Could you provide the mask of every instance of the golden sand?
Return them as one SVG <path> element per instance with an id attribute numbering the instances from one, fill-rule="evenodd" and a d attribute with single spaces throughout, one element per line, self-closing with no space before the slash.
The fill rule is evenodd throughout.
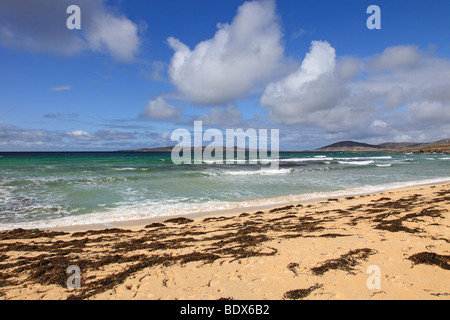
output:
<path id="1" fill-rule="evenodd" d="M 279 208 L 194 218 L 177 218 L 140 226 L 71 232 L 30 230 L 14 230 L 0 233 L 0 299 L 113 299 L 214 300 L 224 298 L 238 300 L 325 299 L 450 299 L 450 230 L 449 225 L 450 183 L 437 185 L 412 187 L 387 191 L 377 194 L 326 200 L 312 203 L 295 204 Z M 72 275 L 67 273 L 68 266 L 77 266 L 81 272 L 80 289 L 69 289 L 68 285 L 77 284 L 66 280 Z"/>

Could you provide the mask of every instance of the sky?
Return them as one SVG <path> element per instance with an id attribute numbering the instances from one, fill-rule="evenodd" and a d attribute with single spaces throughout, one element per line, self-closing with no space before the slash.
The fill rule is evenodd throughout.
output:
<path id="1" fill-rule="evenodd" d="M 450 138 L 450 18 L 450 2 L 443 0 L 422 1 L 386 0 L 129 0 L 1 0 L 0 8 L 0 151 L 107 151 L 176 145 L 170 135 L 177 129 L 193 130 L 194 121 L 202 121 L 203 128 L 228 129 L 279 129 L 281 150 L 309 150 L 344 140 L 372 143 L 413 141 L 424 142 Z M 367 24 L 373 13 L 366 11 L 371 4 L 380 7 L 381 29 L 368 29 Z M 67 24 L 74 16 L 67 9 L 71 4 L 80 7 L 80 29 L 68 29 Z"/>

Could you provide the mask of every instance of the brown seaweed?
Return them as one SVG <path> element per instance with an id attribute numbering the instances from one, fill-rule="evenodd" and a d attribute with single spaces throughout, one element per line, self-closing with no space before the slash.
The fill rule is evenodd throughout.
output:
<path id="1" fill-rule="evenodd" d="M 433 265 L 437 266 L 445 270 L 450 270 L 450 255 L 441 255 L 431 252 L 422 252 L 413 255 L 408 258 L 410 260 L 414 263 L 414 265 L 420 264 Z"/>
<path id="2" fill-rule="evenodd" d="M 298 300 L 303 299 L 307 297 L 314 291 L 322 287 L 322 285 L 318 284 L 316 284 L 306 289 L 300 289 L 288 291 L 283 295 L 283 299 L 296 300 Z"/>
<path id="3" fill-rule="evenodd" d="M 346 271 L 351 274 L 354 270 L 354 267 L 359 264 L 360 261 L 365 261 L 369 256 L 374 254 L 375 252 L 374 250 L 366 248 L 362 249 L 358 249 L 350 251 L 336 259 L 331 259 L 326 261 L 320 265 L 311 269 L 312 273 L 320 276 L 324 274 L 330 270 L 339 270 Z"/>

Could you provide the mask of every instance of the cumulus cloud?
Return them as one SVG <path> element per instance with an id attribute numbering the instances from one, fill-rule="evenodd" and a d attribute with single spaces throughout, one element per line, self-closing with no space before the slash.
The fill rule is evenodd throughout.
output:
<path id="1" fill-rule="evenodd" d="M 337 57 L 334 49 L 329 43 L 321 41 L 313 41 L 309 52 L 298 69 L 286 77 L 267 86 L 261 98 L 261 104 L 269 110 L 271 118 L 281 125 L 316 128 L 331 137 L 344 139 L 357 138 L 373 141 L 384 140 L 404 141 L 404 139 L 427 140 L 446 138 L 450 130 L 450 60 L 433 56 L 414 46 L 396 46 L 387 48 L 381 53 L 365 58 Z"/>
<path id="2" fill-rule="evenodd" d="M 415 102 L 408 105 L 408 109 L 410 118 L 414 121 L 421 122 L 424 124 L 431 123 L 431 124 L 442 123 L 442 122 L 446 123 L 450 122 L 450 104 L 445 104 L 439 101 L 423 101 L 421 102 Z"/>
<path id="3" fill-rule="evenodd" d="M 246 2 L 239 8 L 237 14 L 231 24 L 218 24 L 218 29 L 213 38 L 201 42 L 192 50 L 178 39 L 171 37 L 167 40 L 169 45 L 175 52 L 171 60 L 169 72 L 170 79 L 185 99 L 197 104 L 224 105 L 237 98 L 241 98 L 279 73 L 282 65 L 284 49 L 281 43 L 282 33 L 275 10 L 275 2 L 271 0 Z"/>
<path id="4" fill-rule="evenodd" d="M 199 117 L 197 120 L 202 121 L 203 125 L 210 126 L 237 126 L 243 123 L 242 117 L 242 113 L 236 105 L 237 104 L 232 104 L 224 108 L 222 107 L 213 107 L 209 114 L 205 114 Z"/>
<path id="5" fill-rule="evenodd" d="M 131 61 L 138 53 L 140 44 L 140 40 L 138 36 L 138 28 L 136 24 L 124 16 L 116 16 L 110 13 L 111 12 L 99 11 L 93 20 L 91 29 L 87 31 L 86 36 L 89 48 L 95 51 L 106 51 L 111 53 L 116 60 L 125 61 Z"/>
<path id="6" fill-rule="evenodd" d="M 408 68 L 416 66 L 420 63 L 421 59 L 421 55 L 417 47 L 411 46 L 400 45 L 400 46 L 389 47 L 384 50 L 381 54 L 376 55 L 370 59 L 369 68 L 377 70 L 390 70 L 394 68 L 401 68 L 403 67 Z"/>
<path id="7" fill-rule="evenodd" d="M 0 5 L 0 44 L 9 47 L 68 55 L 72 55 L 88 50 L 110 54 L 115 59 L 121 61 L 132 61 L 138 53 L 140 45 L 137 25 L 126 17 L 113 11 L 107 6 L 103 0 L 79 0 L 75 2 L 81 9 L 81 30 L 67 30 L 66 21 L 69 16 L 66 12 L 67 7 L 74 2 L 69 0 L 42 0 L 38 1 L 32 0 L 1 0 Z"/>
<path id="8" fill-rule="evenodd" d="M 277 121 L 290 125 L 305 123 L 310 121 L 310 115 L 319 111 L 328 109 L 339 101 L 345 97 L 346 91 L 340 76 L 336 70 L 336 55 L 335 50 L 328 42 L 318 41 L 312 41 L 311 50 L 306 56 L 298 70 L 279 81 L 269 84 L 265 90 L 261 98 L 261 104 L 270 108 L 272 117 Z"/>
<path id="9" fill-rule="evenodd" d="M 159 96 L 154 100 L 149 101 L 149 102 L 142 112 L 139 117 L 143 119 L 171 119 L 179 117 L 181 114 L 181 108 L 169 104 L 163 97 Z"/>

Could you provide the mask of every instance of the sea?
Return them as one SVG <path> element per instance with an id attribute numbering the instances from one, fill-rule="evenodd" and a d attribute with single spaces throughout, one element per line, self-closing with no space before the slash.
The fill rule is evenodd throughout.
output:
<path id="1" fill-rule="evenodd" d="M 170 153 L 97 152 L 91 153 L 28 153 L 17 153 L 0 153 L 0 230 L 41 228 L 53 228 L 97 224 L 112 224 L 116 222 L 154 218 L 182 216 L 192 213 L 251 208 L 261 206 L 363 194 L 395 188 L 450 181 L 450 156 L 443 154 L 379 154 L 280 152 L 279 168 L 261 164 L 249 164 L 244 161 L 233 164 L 215 164 L 211 163 L 174 165 Z"/>

